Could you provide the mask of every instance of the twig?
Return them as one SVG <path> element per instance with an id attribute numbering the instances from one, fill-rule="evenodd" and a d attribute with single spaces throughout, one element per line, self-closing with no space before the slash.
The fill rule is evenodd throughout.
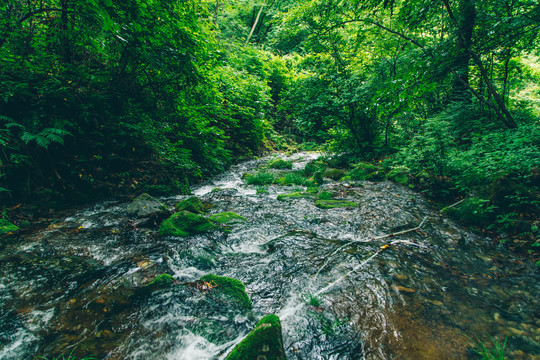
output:
<path id="1" fill-rule="evenodd" d="M 371 239 L 376 240 L 377 240 L 395 236 L 400 235 L 414 231 L 415 231 L 421 228 L 426 220 L 427 220 L 427 215 L 418 226 L 414 228 L 398 232 L 380 236 L 374 237 Z"/>
<path id="2" fill-rule="evenodd" d="M 465 198 L 453 204 L 443 208 L 443 209 L 440 210 L 440 213 L 442 213 L 447 210 L 447 209 L 452 208 L 458 205 L 466 200 L 468 198 Z"/>

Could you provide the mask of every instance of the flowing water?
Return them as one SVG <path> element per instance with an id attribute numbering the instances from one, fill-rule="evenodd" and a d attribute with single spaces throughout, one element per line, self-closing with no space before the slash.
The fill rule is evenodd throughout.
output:
<path id="1" fill-rule="evenodd" d="M 92 354 L 100 359 L 223 359 L 264 314 L 276 313 L 282 320 L 285 349 L 288 359 L 475 359 L 471 347 L 477 337 L 488 344 L 492 338 L 502 341 L 507 334 L 509 359 L 540 359 L 539 273 L 533 264 L 524 263 L 488 238 L 473 233 L 440 215 L 422 196 L 407 187 L 388 182 L 347 184 L 326 181 L 324 190 L 359 204 L 358 208 L 318 209 L 310 198 L 281 202 L 275 196 L 297 190 L 293 187 L 267 186 L 267 193 L 257 193 L 257 187 L 244 185 L 240 175 L 264 163 L 265 159 L 246 162 L 192 190 L 201 199 L 212 204 L 209 214 L 233 210 L 248 220 L 225 229 L 186 238 L 160 237 L 148 229 L 138 229 L 126 214 L 127 202 L 116 201 L 102 202 L 31 230 L 0 243 L 0 359 L 32 359 L 35 355 L 52 357 L 71 352 L 79 357 Z M 209 273 L 237 278 L 244 282 L 254 308 L 248 311 L 215 302 L 210 291 L 186 285 Z M 150 292 L 140 290 L 160 273 L 173 274 L 174 286 Z M 318 154 L 303 153 L 292 157 L 298 170 Z M 162 199 L 171 208 L 185 196 Z M 417 230 L 390 237 L 383 236 L 421 226 Z"/>

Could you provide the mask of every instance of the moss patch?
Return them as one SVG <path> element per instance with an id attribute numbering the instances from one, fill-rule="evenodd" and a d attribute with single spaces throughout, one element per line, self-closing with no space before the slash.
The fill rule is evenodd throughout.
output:
<path id="1" fill-rule="evenodd" d="M 211 216 L 209 218 L 210 221 L 221 224 L 230 224 L 234 223 L 245 222 L 246 220 L 245 218 L 233 212 L 221 212 L 223 213 L 218 213 Z"/>
<path id="2" fill-rule="evenodd" d="M 349 207 L 356 207 L 359 205 L 356 203 L 351 201 L 339 200 L 318 200 L 315 202 L 315 206 L 322 209 L 342 208 Z"/>
<path id="3" fill-rule="evenodd" d="M 213 286 L 212 292 L 221 294 L 229 297 L 233 299 L 242 305 L 248 308 L 251 308 L 251 302 L 245 290 L 245 286 L 240 280 L 232 278 L 214 275 L 212 274 L 208 274 L 200 278 L 200 280 L 208 283 Z"/>
<path id="4" fill-rule="evenodd" d="M 194 213 L 203 213 L 203 205 L 200 199 L 196 197 L 191 197 L 187 199 L 179 202 L 175 207 L 176 211 L 180 212 L 181 211 L 188 211 Z"/>
<path id="5" fill-rule="evenodd" d="M 304 169 L 304 175 L 307 176 L 313 176 L 316 172 L 320 171 L 324 172 L 326 168 L 326 164 L 324 162 L 317 160 L 307 163 Z"/>
<path id="6" fill-rule="evenodd" d="M 248 185 L 268 185 L 274 183 L 275 179 L 275 178 L 274 174 L 267 172 L 261 171 L 254 174 L 249 174 L 244 177 L 244 179 Z"/>
<path id="7" fill-rule="evenodd" d="M 187 211 L 183 211 L 172 215 L 172 216 L 164 221 L 163 221 L 159 229 L 159 234 L 163 236 L 169 235 L 174 236 L 186 237 L 192 234 L 202 233 L 214 229 L 216 226 L 206 218 L 196 214 Z"/>
<path id="8" fill-rule="evenodd" d="M 0 235 L 3 235 L 15 232 L 19 230 L 19 227 L 4 219 L 0 219 Z"/>
<path id="9" fill-rule="evenodd" d="M 338 169 L 330 169 L 332 170 L 325 171 L 323 175 L 323 177 L 331 179 L 335 181 L 338 181 L 346 175 L 345 171 Z"/>
<path id="10" fill-rule="evenodd" d="M 273 160 L 268 164 L 268 168 L 279 169 L 292 169 L 293 165 L 292 162 L 283 160 L 283 159 L 278 158 L 278 159 Z"/>
<path id="11" fill-rule="evenodd" d="M 164 287 L 169 286 L 173 281 L 173 276 L 169 274 L 165 273 L 159 275 L 151 282 L 147 284 L 147 286 L 156 288 L 159 287 Z"/>
<path id="12" fill-rule="evenodd" d="M 259 321 L 255 327 L 231 352 L 225 360 L 248 360 L 255 359 L 278 360 L 286 360 L 282 337 L 282 330 L 279 318 L 276 315 L 272 314 L 264 317 Z"/>
<path id="13" fill-rule="evenodd" d="M 365 180 L 368 175 L 378 172 L 379 168 L 376 166 L 368 163 L 360 162 L 356 164 L 354 168 L 347 173 L 347 177 L 353 180 Z"/>
<path id="14" fill-rule="evenodd" d="M 277 196 L 277 200 L 282 201 L 286 201 L 294 199 L 304 199 L 302 198 L 311 199 L 315 199 L 316 195 L 312 193 L 302 192 L 295 192 L 293 193 L 285 194 L 281 194 Z"/>

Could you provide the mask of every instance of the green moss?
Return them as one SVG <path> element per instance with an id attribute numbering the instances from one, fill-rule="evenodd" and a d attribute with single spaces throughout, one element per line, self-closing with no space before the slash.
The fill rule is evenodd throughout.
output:
<path id="1" fill-rule="evenodd" d="M 314 194 L 305 192 L 295 192 L 293 193 L 285 194 L 281 194 L 277 196 L 277 200 L 281 201 L 285 201 L 293 199 L 300 199 L 304 198 L 309 199 L 313 199 L 317 197 Z"/>
<path id="2" fill-rule="evenodd" d="M 324 172 L 323 177 L 331 179 L 335 181 L 339 181 L 340 179 L 346 175 L 345 171 L 338 169 L 331 169 L 329 170 Z"/>
<path id="3" fill-rule="evenodd" d="M 318 199 L 321 200 L 331 200 L 333 196 L 332 195 L 331 193 L 326 191 L 323 191 L 318 194 Z"/>
<path id="4" fill-rule="evenodd" d="M 268 164 L 268 168 L 279 169 L 292 169 L 293 165 L 292 162 L 283 160 L 283 159 L 278 158 L 278 159 L 273 160 Z"/>
<path id="5" fill-rule="evenodd" d="M 323 178 L 323 173 L 324 172 L 320 171 L 315 172 L 315 173 L 313 177 L 314 184 L 316 184 L 318 186 L 322 185 L 324 181 Z"/>
<path id="6" fill-rule="evenodd" d="M 227 224 L 232 223 L 245 222 L 246 220 L 245 218 L 233 212 L 221 212 L 223 213 L 218 213 L 211 216 L 209 218 L 210 221 L 221 224 Z"/>
<path id="7" fill-rule="evenodd" d="M 16 226 L 10 222 L 4 219 L 0 219 L 0 235 L 3 235 L 15 232 L 19 230 L 19 227 Z"/>
<path id="8" fill-rule="evenodd" d="M 231 352 L 225 360 L 248 360 L 255 359 L 278 360 L 286 360 L 282 337 L 282 330 L 279 318 L 276 315 L 272 314 L 264 317 L 259 321 L 255 327 Z"/>
<path id="9" fill-rule="evenodd" d="M 368 163 L 360 162 L 356 164 L 354 168 L 347 173 L 348 178 L 352 179 L 353 180 L 366 180 L 366 177 L 371 174 L 378 172 L 378 167 Z"/>
<path id="10" fill-rule="evenodd" d="M 157 276 L 153 281 L 148 284 L 147 285 L 147 286 L 156 287 L 163 287 L 168 286 L 172 283 L 173 279 L 172 275 L 165 273 Z"/>
<path id="11" fill-rule="evenodd" d="M 213 286 L 212 292 L 219 293 L 230 297 L 241 304 L 241 305 L 251 309 L 251 302 L 245 290 L 245 286 L 240 280 L 232 278 L 214 275 L 212 274 L 208 274 L 200 278 L 201 281 L 207 282 Z"/>
<path id="12" fill-rule="evenodd" d="M 203 205 L 200 199 L 196 197 L 191 197 L 187 199 L 179 202 L 175 207 L 176 211 L 180 212 L 181 211 L 188 211 L 194 213 L 203 213 Z"/>
<path id="13" fill-rule="evenodd" d="M 183 211 L 172 215 L 172 216 L 164 221 L 163 221 L 159 229 L 159 234 L 163 236 L 168 235 L 175 236 L 186 237 L 192 234 L 202 233 L 214 229 L 216 226 L 210 222 L 207 218 L 201 216 L 187 211 Z"/>
<path id="14" fill-rule="evenodd" d="M 355 202 L 342 200 L 318 200 L 315 202 L 315 206 L 322 209 L 342 208 L 347 207 L 355 207 L 359 206 Z"/>

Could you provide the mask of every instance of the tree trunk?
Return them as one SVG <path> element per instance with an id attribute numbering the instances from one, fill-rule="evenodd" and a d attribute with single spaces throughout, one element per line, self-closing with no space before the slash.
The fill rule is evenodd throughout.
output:
<path id="1" fill-rule="evenodd" d="M 456 101 L 463 101 L 469 103 L 471 102 L 471 95 L 469 91 L 469 72 L 470 52 L 469 50 L 471 46 L 476 16 L 476 12 L 474 0 L 461 0 L 459 4 L 458 16 L 456 20 L 457 24 L 457 32 L 455 41 L 456 51 L 456 57 L 453 64 L 454 72 L 454 77 L 452 81 L 452 91 L 451 100 Z"/>

